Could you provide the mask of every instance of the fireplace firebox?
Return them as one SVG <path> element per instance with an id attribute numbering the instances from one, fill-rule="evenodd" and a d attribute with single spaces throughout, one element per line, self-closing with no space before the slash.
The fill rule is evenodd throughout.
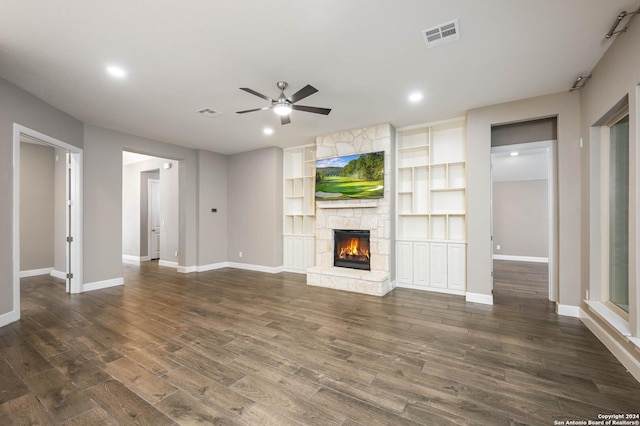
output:
<path id="1" fill-rule="evenodd" d="M 365 270 L 370 270 L 370 230 L 334 230 L 334 266 Z"/>

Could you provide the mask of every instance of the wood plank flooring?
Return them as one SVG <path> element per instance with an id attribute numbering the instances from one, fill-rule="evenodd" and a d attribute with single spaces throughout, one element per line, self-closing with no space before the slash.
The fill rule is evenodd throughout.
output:
<path id="1" fill-rule="evenodd" d="M 303 274 L 269 274 L 229 269 L 185 275 L 148 261 L 141 266 L 124 265 L 126 286 L 67 296 L 61 282 L 46 276 L 22 280 L 22 320 L 0 329 L 0 424 L 101 424 L 347 425 L 554 424 L 554 420 L 596 420 L 599 413 L 634 413 L 640 410 L 640 385 L 577 319 L 557 316 L 546 298 L 546 265 L 495 262 L 495 306 L 466 303 L 462 297 L 399 288 L 382 298 L 307 286 Z"/>

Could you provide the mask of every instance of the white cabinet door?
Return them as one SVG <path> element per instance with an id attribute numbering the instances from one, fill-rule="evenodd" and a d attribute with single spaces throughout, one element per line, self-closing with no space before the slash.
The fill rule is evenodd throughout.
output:
<path id="1" fill-rule="evenodd" d="M 430 286 L 438 288 L 447 288 L 447 244 L 443 243 L 430 243 Z"/>
<path id="2" fill-rule="evenodd" d="M 429 243 L 417 242 L 413 244 L 413 284 L 423 286 L 429 286 Z"/>
<path id="3" fill-rule="evenodd" d="M 448 288 L 452 290 L 457 290 L 464 291 L 466 288 L 466 248 L 464 244 L 448 244 L 447 263 Z"/>
<path id="4" fill-rule="evenodd" d="M 287 270 L 291 270 L 294 266 L 295 263 L 294 258 L 295 250 L 294 241 L 295 237 L 285 236 L 283 241 L 284 249 L 283 258 L 284 256 L 284 268 Z"/>
<path id="5" fill-rule="evenodd" d="M 413 244 L 410 242 L 397 242 L 397 257 L 396 261 L 397 263 L 396 278 L 398 283 L 405 284 L 413 284 Z"/>
<path id="6" fill-rule="evenodd" d="M 315 266 L 315 237 L 304 237 L 304 257 L 303 264 L 304 272 L 308 268 Z"/>
<path id="7" fill-rule="evenodd" d="M 298 271 L 303 270 L 304 266 L 303 261 L 304 263 L 304 246 L 302 237 L 293 237 L 294 245 L 294 251 L 293 255 L 294 263 L 294 268 Z"/>

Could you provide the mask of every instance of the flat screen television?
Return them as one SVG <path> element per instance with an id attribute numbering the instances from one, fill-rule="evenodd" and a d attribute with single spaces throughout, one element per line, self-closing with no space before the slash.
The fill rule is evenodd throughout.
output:
<path id="1" fill-rule="evenodd" d="M 382 198 L 384 194 L 384 151 L 375 152 L 320 159 L 316 160 L 316 177 L 315 196 L 316 200 L 357 199 Z"/>

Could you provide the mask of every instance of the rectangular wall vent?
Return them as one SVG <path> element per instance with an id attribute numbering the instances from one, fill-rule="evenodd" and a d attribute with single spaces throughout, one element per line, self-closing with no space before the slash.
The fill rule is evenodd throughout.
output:
<path id="1" fill-rule="evenodd" d="M 453 20 L 422 31 L 423 36 L 428 48 L 434 47 L 460 39 L 460 35 L 458 19 Z"/>
<path id="2" fill-rule="evenodd" d="M 197 111 L 198 113 L 208 117 L 212 117 L 222 114 L 210 108 L 204 108 Z"/>

